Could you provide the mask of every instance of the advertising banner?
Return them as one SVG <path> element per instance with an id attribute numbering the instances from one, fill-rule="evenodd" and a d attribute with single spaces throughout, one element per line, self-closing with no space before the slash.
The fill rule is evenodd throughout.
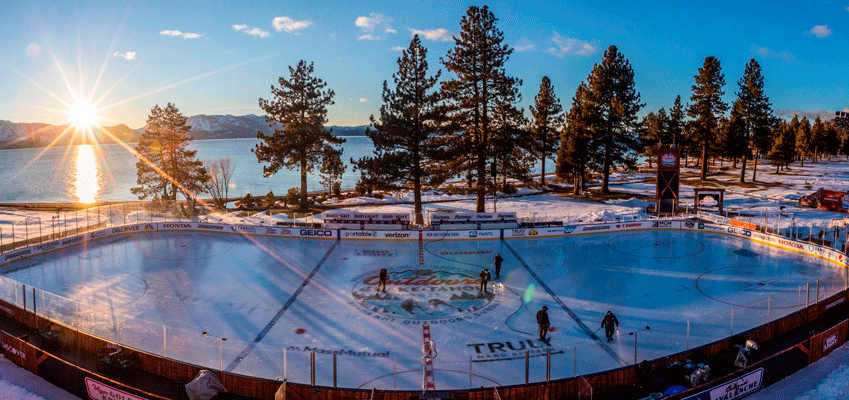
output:
<path id="1" fill-rule="evenodd" d="M 682 400 L 731 400 L 741 398 L 757 390 L 762 386 L 764 368 L 760 368 L 732 381 L 719 385 L 695 395 L 688 397 Z"/>

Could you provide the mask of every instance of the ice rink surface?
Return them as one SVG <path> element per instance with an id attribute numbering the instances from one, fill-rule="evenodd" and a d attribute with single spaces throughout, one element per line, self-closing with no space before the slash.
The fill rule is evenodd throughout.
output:
<path id="1" fill-rule="evenodd" d="M 80 306 L 61 305 L 49 296 L 36 300 L 44 313 L 71 313 L 64 318 L 89 323 L 95 333 L 126 345 L 214 369 L 221 368 L 235 373 L 310 383 L 310 354 L 315 351 L 316 385 L 333 386 L 333 353 L 337 354 L 337 384 L 343 387 L 421 389 L 423 326 L 427 325 L 439 355 L 433 361 L 436 389 L 448 389 L 525 383 L 525 353 L 530 354 L 530 382 L 545 380 L 546 353 L 550 351 L 552 380 L 631 365 L 636 360 L 652 359 L 714 341 L 790 313 L 816 300 L 818 279 L 819 300 L 844 288 L 843 271 L 828 262 L 721 234 L 671 230 L 653 230 L 540 239 L 400 241 L 297 239 L 187 232 L 155 232 L 103 239 L 7 265 L 2 274 L 21 283 L 80 302 Z M 477 274 L 486 267 L 494 274 L 493 259 L 497 253 L 505 259 L 500 277 L 481 294 Z M 606 341 L 599 322 L 608 309 L 616 313 L 621 325 L 612 344 Z M 538 340 L 535 313 L 545 304 L 552 322 L 548 343 Z M 386 293 L 376 292 L 379 269 L 387 268 L 390 278 Z"/>

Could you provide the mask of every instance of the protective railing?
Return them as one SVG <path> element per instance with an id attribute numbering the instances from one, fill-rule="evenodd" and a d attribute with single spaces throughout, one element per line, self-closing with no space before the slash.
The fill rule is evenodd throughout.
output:
<path id="1" fill-rule="evenodd" d="M 410 340 L 410 353 L 398 354 L 379 350 L 326 349 L 269 342 L 256 343 L 217 336 L 215 331 L 204 334 L 196 330 L 182 329 L 116 312 L 105 299 L 74 300 L 0 276 L 0 298 L 56 322 L 128 347 L 212 369 L 221 369 L 245 375 L 271 379 L 284 378 L 291 382 L 312 383 L 325 386 L 358 387 L 365 385 L 382 389 L 417 389 L 422 383 L 422 363 L 417 341 Z M 501 375 L 500 384 L 514 384 L 568 378 L 597 372 L 697 347 L 752 328 L 799 310 L 846 288 L 846 281 L 813 281 L 796 287 L 795 300 L 786 296 L 780 299 L 768 297 L 705 314 L 697 309 L 688 321 L 657 316 L 648 330 L 633 322 L 623 324 L 616 340 L 621 363 L 616 363 L 612 358 L 600 363 L 597 359 L 599 343 L 588 338 L 546 347 L 534 340 L 512 343 Z M 143 222 L 198 220 L 215 221 L 215 214 L 203 214 L 193 217 L 177 204 L 128 203 L 65 213 L 46 226 L 39 225 L 42 231 L 38 236 L 25 238 L 27 244 L 72 235 L 88 229 Z M 472 388 L 492 385 L 492 380 L 477 371 L 484 362 L 490 362 L 484 352 L 491 349 L 485 347 L 470 349 L 466 354 L 442 353 L 432 362 L 444 388 Z M 365 383 L 358 379 L 365 368 L 376 378 Z M 315 223 L 304 216 L 293 221 L 306 224 Z"/>

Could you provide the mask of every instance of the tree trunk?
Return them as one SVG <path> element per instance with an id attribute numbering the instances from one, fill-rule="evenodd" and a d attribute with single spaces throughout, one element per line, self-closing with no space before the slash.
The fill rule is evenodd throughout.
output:
<path id="1" fill-rule="evenodd" d="M 308 197 L 307 192 L 307 160 L 306 156 L 302 156 L 301 163 L 301 196 L 299 208 L 303 209 L 307 209 L 307 201 Z"/>
<path id="2" fill-rule="evenodd" d="M 603 169 L 603 179 L 602 184 L 601 193 L 609 193 L 609 182 L 610 166 L 611 160 L 610 162 L 612 147 L 612 133 L 609 133 L 606 139 L 605 148 L 604 162 Z"/>
<path id="3" fill-rule="evenodd" d="M 756 149 L 756 154 L 755 154 L 753 170 L 753 175 L 752 182 L 754 183 L 756 180 L 757 167 L 758 163 L 759 154 L 759 150 Z"/>
<path id="4" fill-rule="evenodd" d="M 576 195 L 580 193 L 579 187 L 580 183 L 579 173 L 574 171 L 573 176 L 573 190 L 571 194 Z"/>
<path id="5" fill-rule="evenodd" d="M 414 209 L 416 225 L 421 226 L 423 225 L 422 204 L 421 199 L 421 178 L 417 173 L 414 177 Z"/>
<path id="6" fill-rule="evenodd" d="M 486 158 L 480 153 L 477 158 L 477 173 L 478 173 L 476 185 L 476 213 L 485 213 L 486 178 Z"/>
<path id="7" fill-rule="evenodd" d="M 546 184 L 545 177 L 545 156 L 543 153 L 541 166 L 540 185 L 540 189 L 544 189 Z"/>
<path id="8" fill-rule="evenodd" d="M 748 155 L 744 154 L 741 165 L 741 171 L 739 183 L 745 183 L 745 177 L 747 161 L 747 156 Z M 736 157 L 735 159 L 735 168 L 736 166 Z"/>
<path id="9" fill-rule="evenodd" d="M 700 179 L 704 181 L 705 180 L 706 180 L 708 169 L 707 161 L 708 153 L 708 144 L 704 143 L 702 147 L 701 164 L 701 172 Z"/>

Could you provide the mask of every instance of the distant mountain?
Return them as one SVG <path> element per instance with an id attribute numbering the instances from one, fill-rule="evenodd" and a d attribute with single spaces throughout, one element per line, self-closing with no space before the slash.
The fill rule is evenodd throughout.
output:
<path id="1" fill-rule="evenodd" d="M 42 123 L 15 123 L 8 121 L 0 120 L 0 148 L 6 149 L 11 148 L 25 148 L 42 147 L 52 144 L 61 146 L 91 143 L 116 143 L 113 137 L 123 142 L 134 142 L 138 140 L 136 131 L 122 124 L 111 127 L 103 127 L 102 130 L 97 130 L 93 133 L 93 137 L 83 136 L 75 134 L 75 130 L 66 125 L 54 125 Z"/>
<path id="2" fill-rule="evenodd" d="M 0 120 L 0 149 L 7 148 L 22 148 L 43 147 L 49 145 L 54 139 L 59 138 L 55 145 L 74 145 L 92 142 L 91 138 L 75 136 L 72 130 L 68 130 L 68 125 L 53 125 L 42 123 L 15 123 L 8 121 Z M 241 138 L 256 138 L 257 132 L 269 134 L 274 131 L 265 121 L 264 117 L 255 115 L 234 116 L 230 115 L 196 115 L 188 118 L 187 124 L 193 128 L 188 133 L 197 140 Z M 145 131 L 145 127 L 133 130 L 125 125 L 121 124 L 111 127 L 106 127 L 94 133 L 94 139 L 99 143 L 114 143 L 112 136 L 126 143 L 133 143 L 138 141 L 139 136 Z M 329 126 L 335 136 L 365 136 L 366 126 L 343 127 L 337 126 Z"/>
<path id="3" fill-rule="evenodd" d="M 268 134 L 273 133 L 273 128 L 269 126 L 264 117 L 250 114 L 241 116 L 225 115 L 198 115 L 189 117 L 186 124 L 192 126 L 189 134 L 197 140 L 213 139 L 256 138 L 257 132 Z M 328 126 L 333 130 L 333 134 L 337 136 L 365 136 L 366 126 L 344 127 Z M 137 130 L 137 134 L 143 134 L 145 126 Z"/>

